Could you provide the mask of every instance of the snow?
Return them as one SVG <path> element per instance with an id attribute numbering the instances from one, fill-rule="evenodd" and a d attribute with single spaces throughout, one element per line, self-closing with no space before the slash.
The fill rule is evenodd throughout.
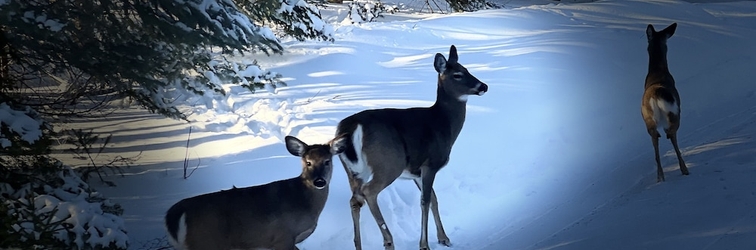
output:
<path id="1" fill-rule="evenodd" d="M 44 184 L 44 192 L 33 196 L 28 195 L 41 184 L 37 183 L 28 183 L 16 189 L 4 182 L 0 188 L 0 196 L 11 198 L 3 201 L 2 205 L 8 209 L 8 216 L 19 217 L 19 223 L 10 225 L 15 230 L 33 234 L 35 238 L 26 240 L 38 240 L 40 236 L 40 230 L 53 233 L 54 237 L 65 242 L 71 242 L 81 249 L 87 247 L 95 248 L 99 246 L 108 246 L 112 244 L 119 247 L 126 248 L 129 240 L 125 228 L 125 223 L 123 219 L 113 214 L 104 212 L 102 206 L 113 206 L 108 200 L 104 200 L 99 193 L 89 191 L 89 186 L 78 177 L 70 168 L 65 167 L 58 174 L 59 180 L 62 184 L 56 189 Z M 24 221 L 30 219 L 23 215 L 33 213 L 43 220 L 49 217 L 49 223 L 54 227 L 46 229 L 37 229 L 34 222 Z"/>
<path id="2" fill-rule="evenodd" d="M 262 68 L 281 73 L 289 86 L 276 88 L 276 94 L 229 87 L 230 110 L 210 110 L 202 103 L 186 103 L 194 112 L 190 125 L 127 109 L 110 118 L 90 120 L 73 125 L 115 135 L 106 154 L 127 156 L 142 151 L 140 165 L 127 169 L 126 177 L 108 176 L 118 187 L 96 187 L 101 193 L 124 206 L 124 222 L 133 248 L 148 240 L 165 236 L 162 216 L 171 205 L 184 198 L 228 188 L 256 185 L 300 175 L 300 160 L 287 154 L 283 141 L 285 135 L 297 136 L 307 143 L 322 143 L 332 139 L 336 124 L 346 116 L 368 108 L 428 106 L 434 101 L 436 75 L 432 65 L 434 53 L 448 54 L 450 44 L 457 45 L 460 63 L 491 88 L 486 95 L 469 97 L 466 124 L 454 146 L 449 164 L 439 172 L 434 185 L 446 231 L 456 249 L 750 249 L 756 236 L 754 205 L 756 201 L 756 125 L 756 92 L 751 72 L 756 60 L 756 47 L 750 45 L 756 37 L 756 2 L 710 2 L 606 0 L 588 3 L 542 4 L 513 1 L 504 9 L 445 15 L 426 14 L 415 18 L 389 14 L 383 22 L 353 24 L 323 16 L 334 28 L 335 43 L 286 41 L 286 54 L 267 57 L 261 54 L 245 55 L 244 60 L 257 59 Z M 671 143 L 662 137 L 660 147 L 667 182 L 656 183 L 653 149 L 639 110 L 648 60 L 644 30 L 649 23 L 662 28 L 677 21 L 677 32 L 668 42 L 668 62 L 681 96 L 681 126 L 677 137 L 691 176 L 681 176 Z M 329 197 L 315 232 L 298 247 L 304 250 L 351 248 L 353 235 L 349 207 L 350 192 L 344 170 L 336 162 Z M 420 193 L 411 181 L 398 180 L 380 194 L 379 203 L 397 249 L 416 249 L 420 236 Z M 363 249 L 383 249 L 380 231 L 367 208 L 360 211 Z M 183 164 L 187 149 L 189 169 L 197 168 L 191 177 L 183 179 Z M 429 237 L 432 249 L 448 249 L 437 243 L 432 224 Z M 185 148 L 189 127 L 193 127 L 189 148 Z"/>
<path id="3" fill-rule="evenodd" d="M 341 24 L 347 24 L 358 23 L 362 23 L 363 21 L 360 15 L 359 14 L 359 9 L 356 7 L 351 7 L 350 10 L 349 15 L 343 20 Z"/>
<path id="4" fill-rule="evenodd" d="M 260 27 L 256 25 L 245 15 L 237 11 L 235 12 L 228 12 L 221 4 L 225 6 L 234 6 L 233 2 L 229 0 L 199 0 L 190 2 L 190 6 L 206 17 L 215 26 L 215 30 L 223 33 L 214 35 L 226 36 L 236 40 L 246 41 L 253 43 L 259 39 L 251 37 L 247 37 L 245 33 L 252 33 L 260 35 L 260 38 L 272 41 L 278 41 L 273 32 L 267 27 Z M 229 19 L 238 24 L 232 30 L 224 26 L 222 22 L 225 19 Z M 214 17 L 208 13 L 214 13 L 218 15 Z"/>
<path id="5" fill-rule="evenodd" d="M 5 102 L 0 102 L 0 124 L 3 127 L 7 126 L 10 132 L 14 133 L 20 136 L 20 138 L 30 144 L 34 143 L 42 137 L 42 132 L 40 129 L 43 125 L 43 121 L 30 117 L 36 114 L 28 107 L 23 111 L 16 110 L 12 108 Z M 0 135 L 0 148 L 6 148 L 12 146 L 12 142 L 8 139 Z"/>
<path id="6" fill-rule="evenodd" d="M 37 23 L 39 28 L 46 28 L 53 32 L 57 32 L 63 29 L 66 24 L 60 22 L 60 21 L 52 19 L 48 19 L 45 13 L 42 13 L 38 15 L 33 12 L 35 11 L 26 11 L 22 17 L 25 22 L 32 23 Z M 5 4 L 0 1 L 0 6 Z"/>
<path id="7" fill-rule="evenodd" d="M 174 25 L 187 32 L 193 31 L 192 30 L 192 29 L 182 22 L 178 22 L 178 21 L 174 23 Z"/>
<path id="8" fill-rule="evenodd" d="M 309 4 L 303 0 L 290 0 L 292 1 L 282 0 L 279 9 L 275 11 L 280 17 L 287 16 L 295 16 L 299 15 L 295 11 L 295 6 L 303 10 L 306 17 L 304 19 L 309 25 L 302 22 L 292 22 L 291 26 L 295 27 L 305 33 L 322 33 L 327 40 L 332 39 L 333 35 L 333 27 L 325 23 L 320 16 L 320 12 L 317 7 Z"/>

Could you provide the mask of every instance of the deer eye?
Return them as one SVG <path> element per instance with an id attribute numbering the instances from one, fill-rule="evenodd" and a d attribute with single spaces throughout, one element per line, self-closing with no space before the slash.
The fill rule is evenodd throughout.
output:
<path id="1" fill-rule="evenodd" d="M 464 73 L 458 72 L 454 73 L 453 73 L 452 77 L 456 80 L 458 81 L 462 79 Z"/>
<path id="2" fill-rule="evenodd" d="M 324 163 L 324 165 L 330 165 L 331 161 L 329 160 L 325 160 Z"/>
<path id="3" fill-rule="evenodd" d="M 313 164 L 309 161 L 306 161 L 306 165 L 307 167 L 311 167 L 312 165 Z"/>

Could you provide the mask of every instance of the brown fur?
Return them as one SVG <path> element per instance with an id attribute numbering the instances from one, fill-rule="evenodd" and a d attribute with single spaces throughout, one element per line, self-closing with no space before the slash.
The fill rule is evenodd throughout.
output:
<path id="1" fill-rule="evenodd" d="M 672 143 L 676 153 L 681 171 L 683 175 L 688 175 L 689 172 L 682 158 L 677 141 L 677 133 L 680 123 L 680 98 L 676 88 L 674 79 L 669 71 L 666 58 L 667 50 L 666 42 L 675 32 L 677 25 L 678 24 L 674 23 L 663 30 L 658 32 L 649 24 L 646 31 L 648 40 L 649 68 L 644 87 L 645 87 L 641 105 L 642 115 L 652 142 L 655 152 L 655 158 L 657 166 L 657 181 L 660 182 L 665 180 L 663 171 L 660 160 L 659 149 L 659 139 L 660 135 L 658 129 L 657 118 L 664 119 L 668 127 L 664 129 L 666 136 Z M 677 109 L 664 114 L 655 114 L 661 110 L 655 110 L 654 106 L 660 101 L 670 104 Z"/>
<path id="2" fill-rule="evenodd" d="M 436 102 L 430 107 L 423 107 L 404 109 L 388 109 L 366 110 L 343 119 L 337 127 L 337 134 L 346 134 L 348 139 L 346 151 L 339 156 L 345 168 L 353 194 L 350 202 L 354 228 L 354 241 L 356 249 L 361 249 L 361 242 L 359 222 L 360 210 L 363 204 L 367 204 L 382 233 L 385 249 L 393 249 L 393 239 L 377 204 L 378 194 L 400 176 L 405 171 L 411 174 L 422 194 L 421 201 L 422 212 L 420 249 L 429 249 L 427 238 L 428 210 L 433 212 L 439 242 L 447 247 L 451 244 L 444 230 L 439 216 L 437 199 L 432 187 L 436 173 L 447 164 L 452 147 L 464 124 L 466 109 L 466 97 L 470 95 L 480 95 L 488 91 L 488 86 L 469 73 L 457 60 L 456 48 L 451 46 L 448 62 L 440 53 L 436 55 L 434 66 L 439 74 Z M 349 166 L 359 164 L 358 160 L 365 161 L 372 171 L 372 179 L 367 180 L 353 172 Z M 358 127 L 362 127 L 363 135 L 360 142 L 352 141 Z M 361 148 L 354 147 L 361 144 Z"/>
<path id="3" fill-rule="evenodd" d="M 300 176 L 263 185 L 243 188 L 237 188 L 196 196 L 179 201 L 168 210 L 165 217 L 166 227 L 172 240 L 177 241 L 180 219 L 184 215 L 186 226 L 185 242 L 177 242 L 176 249 L 201 250 L 260 249 L 293 250 L 298 248 L 294 245 L 304 240 L 313 233 L 328 196 L 328 186 L 332 172 L 331 158 L 335 154 L 341 153 L 344 149 L 343 138 L 339 136 L 327 145 L 308 145 L 293 137 L 286 136 L 287 148 L 294 156 L 301 156 L 303 171 Z M 318 188 L 316 182 L 324 179 L 325 186 Z"/>

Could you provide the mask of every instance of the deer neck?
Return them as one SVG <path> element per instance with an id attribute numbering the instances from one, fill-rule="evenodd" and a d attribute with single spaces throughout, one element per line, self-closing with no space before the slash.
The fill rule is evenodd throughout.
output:
<path id="1" fill-rule="evenodd" d="M 665 49 L 653 47 L 649 47 L 648 51 L 649 53 L 649 65 L 648 74 L 669 73 L 668 67 L 666 53 Z"/>
<path id="2" fill-rule="evenodd" d="M 450 127 L 453 134 L 452 140 L 454 141 L 461 130 L 463 126 L 466 114 L 466 100 L 462 100 L 457 96 L 455 96 L 444 89 L 440 78 L 437 87 L 437 94 L 436 101 L 430 109 L 439 116 L 444 117 L 446 121 L 448 121 Z"/>

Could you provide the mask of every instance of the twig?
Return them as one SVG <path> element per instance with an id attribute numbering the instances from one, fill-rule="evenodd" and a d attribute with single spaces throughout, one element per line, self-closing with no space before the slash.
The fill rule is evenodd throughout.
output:
<path id="1" fill-rule="evenodd" d="M 185 157 L 183 165 L 183 175 L 184 179 L 186 179 L 190 176 L 187 175 L 188 161 L 188 153 L 190 140 L 192 129 L 192 127 L 190 126 L 185 148 Z"/>
<path id="2" fill-rule="evenodd" d="M 320 88 L 317 93 L 308 99 L 307 103 L 311 103 L 314 98 L 318 96 L 317 95 L 321 92 Z"/>
<path id="3" fill-rule="evenodd" d="M 190 138 L 192 130 L 192 127 L 190 126 L 188 135 L 187 140 L 185 152 L 185 157 L 183 165 L 183 175 L 184 179 L 188 179 L 198 168 L 200 164 L 201 160 L 198 156 L 198 162 L 194 169 L 191 170 L 191 172 L 187 173 L 188 165 L 188 154 Z"/>

